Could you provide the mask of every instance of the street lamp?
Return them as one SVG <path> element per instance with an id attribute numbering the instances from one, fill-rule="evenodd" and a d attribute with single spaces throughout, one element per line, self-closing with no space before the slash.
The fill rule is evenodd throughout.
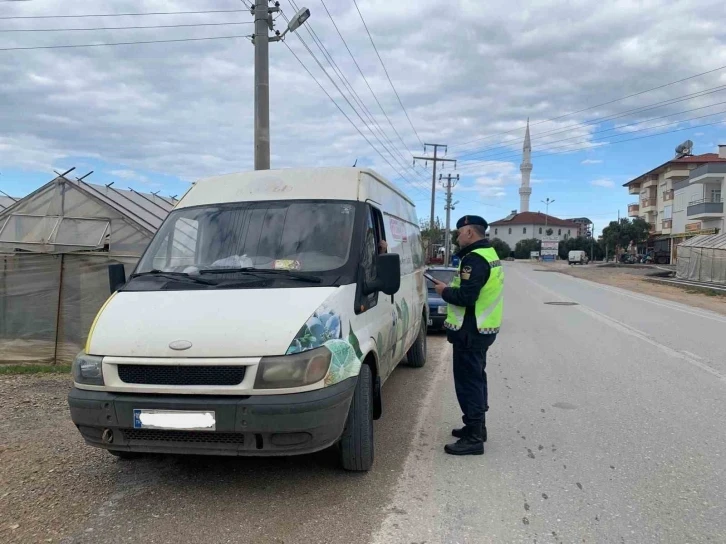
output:
<path id="1" fill-rule="evenodd" d="M 545 227 L 545 229 L 547 228 L 548 220 L 548 209 L 549 205 L 555 202 L 555 200 L 548 197 L 546 200 L 547 201 L 543 200 L 540 202 L 545 203 L 546 207 Z"/>

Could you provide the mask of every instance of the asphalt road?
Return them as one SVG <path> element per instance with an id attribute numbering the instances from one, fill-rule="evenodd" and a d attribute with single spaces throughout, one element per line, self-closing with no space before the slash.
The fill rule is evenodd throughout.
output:
<path id="1" fill-rule="evenodd" d="M 726 317 L 558 274 L 536 271 L 537 265 L 506 263 L 505 327 L 489 355 L 490 388 L 489 439 L 484 456 L 454 458 L 442 452 L 451 428 L 461 423 L 451 380 L 451 351 L 441 334 L 429 337 L 429 362 L 423 369 L 398 368 L 384 388 L 384 418 L 376 423 L 376 463 L 369 475 L 342 473 L 330 451 L 298 458 L 275 459 L 151 457 L 129 462 L 82 448 L 65 414 L 51 416 L 61 448 L 73 446 L 72 471 L 75 492 L 88 513 L 53 532 L 53 541 L 67 543 L 278 543 L 419 544 L 538 542 L 690 543 L 726 542 Z M 9 539 L 26 542 L 24 511 L 7 509 L 20 526 Z M 45 476 L 43 501 L 51 501 L 54 473 Z M 573 306 L 550 305 L 546 302 L 576 302 Z"/>

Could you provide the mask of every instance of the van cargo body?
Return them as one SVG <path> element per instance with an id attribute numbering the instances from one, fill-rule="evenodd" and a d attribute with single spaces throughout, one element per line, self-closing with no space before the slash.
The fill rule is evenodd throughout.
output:
<path id="1" fill-rule="evenodd" d="M 310 453 L 338 444 L 342 466 L 350 470 L 369 470 L 373 461 L 373 420 L 382 415 L 381 387 L 401 360 L 418 367 L 425 363 L 428 312 L 422 245 L 413 204 L 399 190 L 371 170 L 352 168 L 318 168 L 240 173 L 204 179 L 195 183 L 164 222 L 128 280 L 118 264 L 109 271 L 113 293 L 94 320 L 85 349 L 73 364 L 74 385 L 68 397 L 72 418 L 86 442 L 126 458 L 142 452 L 227 455 L 286 455 Z"/>

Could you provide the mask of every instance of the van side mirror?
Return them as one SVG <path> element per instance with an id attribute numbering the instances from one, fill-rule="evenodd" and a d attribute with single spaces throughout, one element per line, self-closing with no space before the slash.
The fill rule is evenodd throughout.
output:
<path id="1" fill-rule="evenodd" d="M 400 255 L 393 253 L 382 254 L 377 256 L 376 265 L 376 279 L 372 282 L 366 285 L 364 290 L 366 295 L 380 291 L 387 295 L 393 295 L 399 291 L 401 278 L 400 263 Z"/>
<path id="2" fill-rule="evenodd" d="M 112 263 L 114 264 L 109 264 L 108 269 L 109 283 L 110 291 L 112 294 L 119 290 L 126 282 L 126 276 L 124 264 L 120 263 Z"/>

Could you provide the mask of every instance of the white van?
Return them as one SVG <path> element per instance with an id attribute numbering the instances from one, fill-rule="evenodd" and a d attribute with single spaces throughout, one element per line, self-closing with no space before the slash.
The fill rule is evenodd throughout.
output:
<path id="1" fill-rule="evenodd" d="M 310 453 L 338 444 L 342 466 L 347 470 L 367 471 L 373 463 L 373 421 L 382 415 L 381 388 L 400 360 L 419 368 L 426 362 L 427 297 L 422 246 L 413 202 L 374 171 L 356 168 L 316 168 L 247 172 L 204 179 L 194 184 L 162 225 L 127 281 L 121 264 L 109 268 L 112 294 L 95 319 L 85 349 L 73 364 L 74 386 L 69 396 L 72 419 L 88 444 L 106 449 L 118 457 L 132 457 L 140 452 L 272 456 Z"/>
<path id="2" fill-rule="evenodd" d="M 582 250 L 571 250 L 568 254 L 568 264 L 572 265 L 575 264 L 581 264 L 581 265 L 589 263 L 589 259 L 586 252 Z"/>

